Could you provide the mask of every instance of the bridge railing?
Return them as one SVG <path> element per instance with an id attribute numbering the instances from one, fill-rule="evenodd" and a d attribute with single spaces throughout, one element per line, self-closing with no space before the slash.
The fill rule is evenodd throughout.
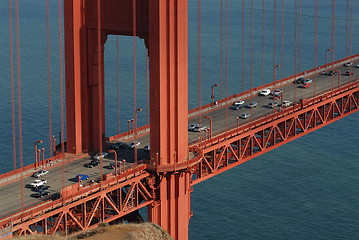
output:
<path id="1" fill-rule="evenodd" d="M 79 183 L 76 183 L 70 186 L 74 191 L 66 191 L 66 186 L 57 197 L 51 196 L 45 199 L 40 203 L 35 203 L 24 206 L 14 210 L 11 210 L 5 213 L 1 214 L 0 223 L 0 229 L 10 226 L 15 223 L 19 221 L 23 221 L 37 216 L 82 198 L 107 188 L 108 187 L 116 184 L 125 182 L 130 179 L 141 174 L 146 168 L 146 162 L 140 162 L 137 164 L 132 164 L 121 174 L 117 176 L 109 174 L 104 180 L 94 184 L 88 185 L 81 187 Z M 53 199 L 58 198 L 60 199 Z"/>
<path id="2" fill-rule="evenodd" d="M 340 94 L 354 88 L 359 87 L 359 77 L 351 82 L 345 84 L 340 87 L 326 92 L 311 98 L 298 101 L 297 103 L 290 107 L 267 114 L 252 121 L 248 123 L 242 125 L 236 126 L 228 131 L 222 132 L 209 138 L 201 139 L 198 141 L 191 143 L 190 148 L 193 151 L 201 151 L 200 149 L 209 147 L 219 143 L 220 142 L 246 132 L 252 129 L 270 122 L 276 121 L 275 120 L 293 113 L 315 103 L 331 98 L 331 96 Z"/>

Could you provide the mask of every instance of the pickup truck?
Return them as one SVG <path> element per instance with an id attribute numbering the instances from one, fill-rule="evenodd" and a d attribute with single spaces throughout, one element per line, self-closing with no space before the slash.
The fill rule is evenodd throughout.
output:
<path id="1" fill-rule="evenodd" d="M 30 184 L 30 185 L 32 188 L 36 188 L 40 186 L 45 185 L 47 182 L 47 180 L 43 180 L 37 179 L 39 180 L 33 180 L 35 181 Z"/>
<path id="2" fill-rule="evenodd" d="M 268 96 L 271 92 L 271 90 L 269 89 L 264 89 L 257 94 L 260 96 Z"/>

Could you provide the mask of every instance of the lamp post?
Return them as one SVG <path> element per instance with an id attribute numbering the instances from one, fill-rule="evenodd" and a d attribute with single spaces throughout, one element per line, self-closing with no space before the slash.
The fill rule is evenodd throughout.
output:
<path id="1" fill-rule="evenodd" d="M 115 176 L 117 176 L 118 170 L 117 172 L 118 162 L 118 156 L 116 151 L 114 150 L 109 150 L 108 152 L 113 154 L 114 155 L 115 165 Z"/>
<path id="2" fill-rule="evenodd" d="M 42 155 L 42 161 L 44 161 L 45 155 L 44 157 L 45 148 L 43 148 L 41 149 Z"/>
<path id="3" fill-rule="evenodd" d="M 335 69 L 337 70 L 334 70 L 334 72 L 337 72 L 338 76 L 338 89 L 340 87 L 341 77 L 341 71 L 339 69 Z"/>
<path id="4" fill-rule="evenodd" d="M 220 86 L 217 84 L 213 84 L 212 86 L 211 101 L 212 108 L 214 105 L 214 99 L 215 97 L 214 92 L 214 88 Z"/>
<path id="5" fill-rule="evenodd" d="M 138 112 L 140 112 L 144 110 L 141 108 L 137 108 L 135 112 L 135 114 L 134 119 L 132 119 L 134 123 L 133 122 L 133 127 L 134 131 L 136 131 L 137 132 L 136 128 L 137 130 L 137 126 Z"/>
<path id="6" fill-rule="evenodd" d="M 37 140 L 34 142 L 34 146 L 35 160 L 35 168 L 37 165 L 38 153 L 38 149 L 37 145 L 38 143 L 42 143 L 42 140 Z"/>
<path id="7" fill-rule="evenodd" d="M 326 66 L 328 61 L 327 62 L 328 52 L 331 52 L 332 50 L 333 49 L 328 49 L 330 48 L 326 49 L 325 56 L 325 64 L 326 68 L 328 67 Z"/>
<path id="8" fill-rule="evenodd" d="M 131 120 L 127 120 L 128 126 L 127 124 L 128 128 L 128 132 L 130 132 L 130 128 Z"/>
<path id="9" fill-rule="evenodd" d="M 275 64 L 273 73 L 274 75 L 274 81 L 276 81 L 276 72 L 277 68 L 281 67 L 281 65 L 276 65 Z"/>
<path id="10" fill-rule="evenodd" d="M 38 157 L 37 162 L 37 166 L 40 166 L 41 152 L 41 150 L 39 149 L 37 149 L 37 159 Z"/>
<path id="11" fill-rule="evenodd" d="M 204 118 L 209 119 L 210 128 L 209 131 L 209 137 L 211 140 L 212 136 L 212 118 L 209 116 L 204 116 Z"/>
<path id="12" fill-rule="evenodd" d="M 124 159 L 122 159 L 123 166 L 123 170 L 121 171 L 125 172 L 125 170 L 126 160 Z"/>
<path id="13" fill-rule="evenodd" d="M 237 123 L 237 128 L 239 126 L 239 122 L 240 118 L 239 116 L 236 117 Z"/>
<path id="14" fill-rule="evenodd" d="M 56 139 L 54 135 L 52 136 L 53 144 L 53 156 L 56 156 Z"/>

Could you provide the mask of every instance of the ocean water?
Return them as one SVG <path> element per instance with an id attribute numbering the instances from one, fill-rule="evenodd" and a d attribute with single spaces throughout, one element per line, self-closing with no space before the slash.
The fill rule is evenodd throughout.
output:
<path id="1" fill-rule="evenodd" d="M 190 220 L 189 239 L 320 239 L 359 239 L 358 227 L 359 223 L 359 163 L 358 112 L 217 176 L 195 185 L 191 200 L 191 207 L 194 215 Z M 198 51 L 197 1 L 189 1 L 189 105 L 190 109 L 210 102 L 211 86 L 216 83 L 221 85 L 216 90 L 216 99 L 273 81 L 273 66 L 280 63 L 277 73 L 277 79 L 315 67 L 315 43 L 314 39 L 315 1 L 283 0 L 284 24 L 282 28 L 282 1 L 264 1 L 264 12 L 262 0 L 244 1 L 233 0 L 223 1 L 209 0 L 201 2 L 201 47 Z M 33 147 L 35 139 L 42 139 L 44 148 L 49 149 L 49 131 L 47 59 L 46 16 L 45 1 L 33 1 L 19 0 L 20 48 L 21 63 L 20 67 L 24 164 L 33 162 Z M 133 38 L 109 36 L 105 47 L 106 135 L 118 134 L 118 121 L 121 132 L 127 130 L 127 120 L 133 118 L 134 94 Z M 332 25 L 332 0 L 319 0 L 318 18 L 318 45 L 316 58 L 318 65 L 324 64 L 326 48 L 335 49 L 328 56 L 329 61 L 358 53 L 359 32 L 359 2 L 355 0 L 336 1 L 334 41 L 331 37 Z M 10 46 L 8 1 L 0 1 L 0 65 L 2 69 L 0 76 L 0 146 L 1 161 L 0 174 L 12 170 L 13 166 L 11 110 L 11 79 L 9 53 Z M 57 137 L 61 128 L 59 87 L 60 89 L 58 1 L 50 1 L 50 57 L 53 134 Z M 139 125 L 148 124 L 148 82 L 146 66 L 146 52 L 142 39 L 136 39 L 136 74 L 137 106 L 145 110 L 138 115 Z M 15 76 L 17 80 L 15 19 L 13 23 L 14 37 L 13 41 Z M 117 73 L 120 80 L 120 119 L 117 115 Z M 19 167 L 19 138 L 16 143 L 16 162 Z M 347 3 L 351 4 L 351 22 L 347 17 Z M 351 42 L 347 30 L 352 25 Z M 198 53 L 202 63 L 198 72 Z M 13 0 L 13 16 L 15 17 L 15 4 Z M 300 41 L 295 41 L 295 36 L 300 36 Z M 295 17 L 301 11 L 301 19 Z M 265 19 L 262 31 L 262 15 Z M 274 35 L 274 12 L 276 30 Z M 120 53 L 116 55 L 117 45 Z M 20 131 L 17 124 L 16 132 Z"/>

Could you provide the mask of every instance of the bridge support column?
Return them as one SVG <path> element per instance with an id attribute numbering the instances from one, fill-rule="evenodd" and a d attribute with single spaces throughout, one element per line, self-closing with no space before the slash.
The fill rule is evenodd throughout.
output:
<path id="1" fill-rule="evenodd" d="M 164 229 L 176 240 L 188 240 L 188 231 L 189 219 L 191 215 L 190 206 L 190 174 L 187 172 L 180 172 L 182 173 L 170 174 L 164 176 L 156 193 L 157 201 L 154 205 L 149 207 L 149 221 L 159 224 Z"/>

